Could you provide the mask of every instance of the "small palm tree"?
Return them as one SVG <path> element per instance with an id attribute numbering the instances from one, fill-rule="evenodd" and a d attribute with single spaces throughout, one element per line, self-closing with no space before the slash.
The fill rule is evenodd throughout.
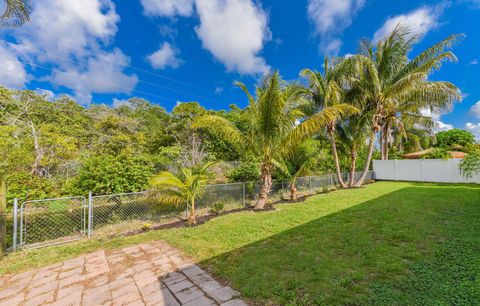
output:
<path id="1" fill-rule="evenodd" d="M 196 200 L 202 197 L 205 191 L 205 188 L 208 182 L 207 170 L 215 163 L 211 162 L 205 165 L 197 171 L 187 168 L 182 168 L 180 177 L 170 172 L 164 171 L 153 177 L 150 182 L 152 186 L 154 186 L 157 192 L 156 195 L 161 202 L 178 206 L 186 205 L 189 212 L 188 221 L 191 224 L 196 224 L 196 216 L 195 212 Z"/>
<path id="2" fill-rule="evenodd" d="M 5 5 L 4 3 L 5 10 L 1 16 L 0 14 L 0 27 L 16 27 L 21 25 L 28 21 L 29 21 L 30 9 L 30 0 L 5 0 Z"/>
<path id="3" fill-rule="evenodd" d="M 254 98 L 243 83 L 236 83 L 247 95 L 249 104 L 242 112 L 243 128 L 239 128 L 233 123 L 222 117 L 214 115 L 209 115 L 198 118 L 194 123 L 194 127 L 207 129 L 216 134 L 245 153 L 252 153 L 261 160 L 261 179 L 262 187 L 254 209 L 264 209 L 272 184 L 272 175 L 277 159 L 285 154 L 290 152 L 307 138 L 317 133 L 327 126 L 330 122 L 335 121 L 356 109 L 350 106 L 341 104 L 329 107 L 305 119 L 306 115 L 300 108 L 302 104 L 305 92 L 302 87 L 294 83 L 286 84 L 277 72 L 264 79 L 262 86 L 256 88 L 256 97 Z"/>
<path id="4" fill-rule="evenodd" d="M 307 139 L 305 142 L 296 147 L 292 153 L 286 159 L 282 164 L 278 165 L 278 167 L 287 177 L 290 190 L 290 200 L 296 201 L 298 196 L 297 183 L 298 178 L 309 173 L 315 165 L 319 158 L 323 157 L 323 152 L 320 148 L 317 141 L 313 139 Z"/>

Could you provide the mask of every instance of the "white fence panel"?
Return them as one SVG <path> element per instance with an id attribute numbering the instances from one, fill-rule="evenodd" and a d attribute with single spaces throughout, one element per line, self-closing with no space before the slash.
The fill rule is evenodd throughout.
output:
<path id="1" fill-rule="evenodd" d="M 379 180 L 390 180 L 413 181 L 433 182 L 466 183 L 480 183 L 480 174 L 475 175 L 469 179 L 465 178 L 461 173 L 459 169 L 459 164 L 463 159 L 451 159 L 449 160 L 433 159 L 417 160 L 373 160 L 373 169 L 375 173 L 375 178 Z"/>

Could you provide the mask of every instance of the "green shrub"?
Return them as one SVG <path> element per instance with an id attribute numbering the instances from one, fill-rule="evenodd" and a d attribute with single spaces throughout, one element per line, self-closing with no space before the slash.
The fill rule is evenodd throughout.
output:
<path id="1" fill-rule="evenodd" d="M 219 202 L 215 202 L 210 209 L 211 213 L 216 215 L 220 215 L 225 209 L 225 203 L 222 201 L 217 201 Z"/>
<path id="2" fill-rule="evenodd" d="M 118 156 L 108 155 L 97 156 L 91 157 L 85 160 L 72 186 L 78 194 L 85 194 L 91 191 L 95 194 L 104 194 L 132 192 L 145 190 L 149 185 L 149 179 L 153 171 L 153 166 L 148 160 L 142 157 L 135 157 L 123 154 Z"/>
<path id="3" fill-rule="evenodd" d="M 257 181 L 260 177 L 260 173 L 259 164 L 257 160 L 251 159 L 245 160 L 247 161 L 242 161 L 238 167 L 231 171 L 228 175 L 229 180 L 232 182 L 238 182 Z"/>

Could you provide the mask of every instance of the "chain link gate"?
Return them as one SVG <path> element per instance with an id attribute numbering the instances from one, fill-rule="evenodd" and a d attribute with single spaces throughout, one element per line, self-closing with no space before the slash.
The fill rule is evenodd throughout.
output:
<path id="1" fill-rule="evenodd" d="M 19 219 L 19 247 L 24 248 L 35 248 L 63 243 L 81 239 L 85 237 L 87 233 L 87 223 L 88 207 L 85 197 L 66 197 L 53 199 L 35 200 L 23 202 L 20 207 Z"/>

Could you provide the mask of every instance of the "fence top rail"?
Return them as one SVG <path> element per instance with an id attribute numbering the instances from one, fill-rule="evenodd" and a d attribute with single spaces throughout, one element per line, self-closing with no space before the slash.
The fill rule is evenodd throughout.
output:
<path id="1" fill-rule="evenodd" d="M 47 201 L 58 201 L 63 200 L 80 199 L 85 200 L 87 199 L 83 196 L 72 196 L 70 197 L 52 198 L 43 199 L 33 200 L 28 200 L 23 202 L 22 205 L 26 204 L 27 203 L 46 202 Z"/>
<path id="2" fill-rule="evenodd" d="M 132 195 L 137 195 L 144 194 L 150 192 L 147 190 L 144 191 L 134 192 L 125 193 L 109 194 L 108 194 L 92 196 L 92 198 L 109 197 L 119 196 Z"/>

